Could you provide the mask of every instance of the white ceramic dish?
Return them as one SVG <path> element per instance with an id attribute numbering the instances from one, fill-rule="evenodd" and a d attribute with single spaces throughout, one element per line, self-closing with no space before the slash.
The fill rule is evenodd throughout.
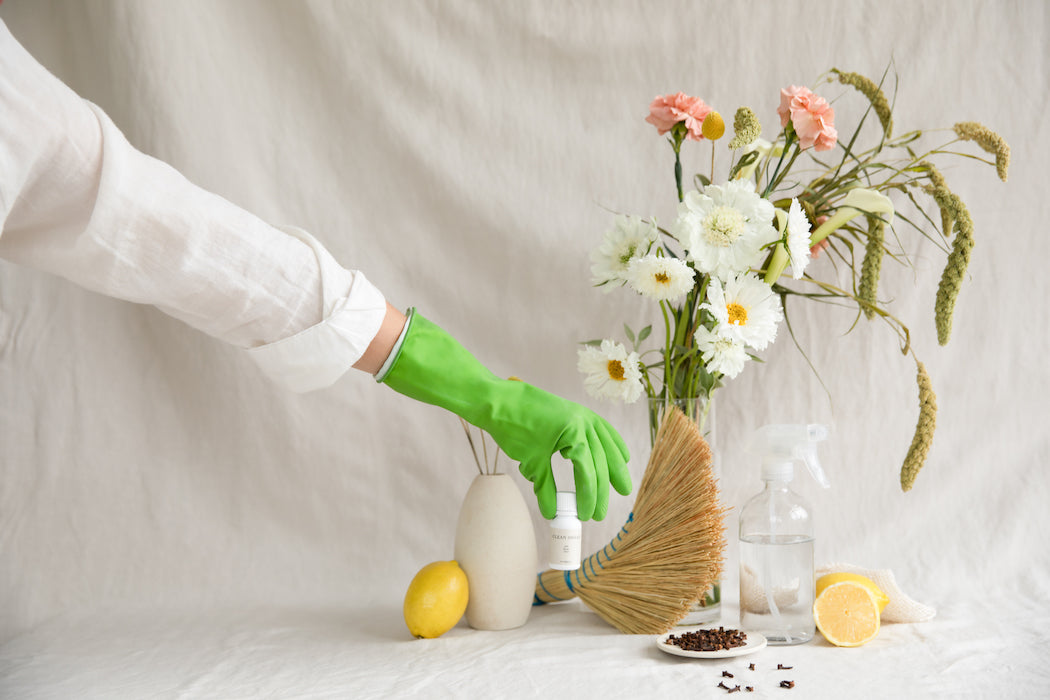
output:
<path id="1" fill-rule="evenodd" d="M 656 638 L 656 645 L 663 651 L 670 654 L 684 657 L 706 659 L 717 659 L 728 658 L 745 655 L 759 651 L 767 646 L 767 641 L 764 636 L 756 632 L 746 632 L 746 645 L 718 651 L 689 651 L 667 641 L 669 637 L 673 635 L 680 636 L 686 632 L 691 632 L 701 628 L 686 629 L 678 629 L 660 636 Z"/>

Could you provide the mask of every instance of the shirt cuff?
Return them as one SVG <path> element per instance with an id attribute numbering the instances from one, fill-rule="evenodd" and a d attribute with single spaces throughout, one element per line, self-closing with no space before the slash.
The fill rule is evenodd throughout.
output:
<path id="1" fill-rule="evenodd" d="M 323 320 L 289 337 L 246 350 L 262 371 L 276 382 L 295 392 L 308 392 L 331 385 L 358 361 L 378 333 L 386 313 L 386 297 L 359 271 L 350 271 L 336 265 L 328 252 L 308 234 L 297 229 L 284 229 L 312 246 L 318 255 L 322 271 L 322 283 L 324 291 Z"/>

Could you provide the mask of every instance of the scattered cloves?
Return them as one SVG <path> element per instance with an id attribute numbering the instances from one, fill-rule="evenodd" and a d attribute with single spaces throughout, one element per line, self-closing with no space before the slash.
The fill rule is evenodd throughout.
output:
<path id="1" fill-rule="evenodd" d="M 780 682 L 780 687 L 789 689 L 794 688 L 796 682 L 789 680 L 784 680 Z"/>

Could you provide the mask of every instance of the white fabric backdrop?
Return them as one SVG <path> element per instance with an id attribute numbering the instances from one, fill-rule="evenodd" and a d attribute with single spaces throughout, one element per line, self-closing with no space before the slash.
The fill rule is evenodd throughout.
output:
<path id="1" fill-rule="evenodd" d="M 1047 4 L 1040 2 L 611 2 L 211 2 L 6 0 L 0 10 L 12 33 L 50 70 L 109 113 L 135 146 L 172 164 L 193 181 L 272 222 L 309 229 L 347 266 L 363 269 L 397 307 L 415 306 L 455 335 L 499 375 L 515 374 L 600 411 L 629 439 L 637 484 L 647 455 L 643 407 L 599 405 L 584 394 L 575 366 L 576 342 L 657 321 L 655 309 L 625 295 L 604 295 L 590 287 L 589 254 L 617 211 L 673 218 L 672 151 L 643 120 L 653 95 L 680 90 L 700 96 L 728 116 L 741 104 L 755 108 L 771 136 L 780 87 L 812 82 L 831 66 L 879 77 L 891 60 L 901 77 L 895 105 L 898 130 L 980 120 L 1007 138 L 1013 153 L 1009 184 L 999 183 L 992 168 L 955 164 L 945 173 L 974 216 L 978 242 L 948 348 L 938 348 L 932 322 L 933 296 L 944 258 L 930 246 L 914 248 L 916 270 L 886 271 L 883 283 L 932 377 L 941 404 L 934 448 L 913 492 L 901 494 L 897 474 L 918 416 L 913 366 L 886 327 L 864 323 L 846 336 L 853 314 L 797 304 L 793 318 L 820 380 L 786 336 L 719 395 L 718 436 L 725 500 L 736 508 L 761 485 L 739 449 L 752 428 L 773 421 L 824 421 L 835 429 L 822 457 L 834 487 L 826 493 L 800 481 L 819 515 L 817 558 L 893 569 L 906 592 L 939 609 L 939 643 L 986 622 L 992 643 L 1018 649 L 1045 634 L 1050 583 L 1046 464 L 1050 461 L 1046 205 L 1040 174 L 1050 153 L 1044 122 L 1050 90 Z M 126 656 L 141 643 L 114 621 L 144 611 L 182 611 L 176 619 L 146 615 L 169 634 L 192 633 L 216 609 L 364 611 L 297 628 L 306 640 L 351 635 L 375 669 L 383 668 L 372 642 L 403 642 L 400 601 L 412 574 L 428 561 L 451 558 L 457 509 L 476 469 L 452 415 L 405 399 L 356 371 L 320 393 L 293 396 L 268 383 L 244 355 L 151 309 L 93 295 L 63 281 L 0 261 L 0 644 L 0 686 L 23 697 L 78 697 L 85 677 L 107 687 L 80 648 Z M 906 658 L 956 692 L 987 670 L 981 646 L 897 657 L 882 636 L 870 657 L 892 669 Z M 484 642 L 512 659 L 531 652 L 530 627 L 563 623 L 547 609 L 521 631 Z M 585 526 L 585 551 L 599 547 L 621 526 L 633 500 L 614 496 L 608 520 Z M 336 660 L 332 692 L 397 694 Z M 1033 655 L 998 659 L 1034 691 L 1048 681 Z M 454 659 L 471 631 L 456 629 L 433 653 Z M 684 688 L 685 666 L 676 666 L 643 687 Z M 929 635 L 919 625 L 883 637 L 924 648 Z M 706 147 L 685 147 L 687 173 L 706 166 Z M 154 660 L 161 697 L 179 667 Z M 203 682 L 177 691 L 193 698 L 215 690 Z M 310 691 L 291 674 L 282 697 Z M 528 483 L 515 474 L 542 535 Z M 809 652 L 834 665 L 832 648 Z M 841 673 L 867 668 L 854 656 Z M 610 689 L 631 682 L 611 672 Z M 806 647 L 789 652 L 806 664 Z"/>

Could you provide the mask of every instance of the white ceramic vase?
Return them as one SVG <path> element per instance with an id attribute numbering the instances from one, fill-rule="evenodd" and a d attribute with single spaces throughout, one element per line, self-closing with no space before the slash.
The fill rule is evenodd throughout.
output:
<path id="1" fill-rule="evenodd" d="M 525 623 L 531 610 L 537 572 L 537 550 L 532 520 L 522 495 L 511 477 L 505 474 L 477 475 L 469 488 L 460 511 L 455 540 L 455 558 L 467 575 L 469 591 L 466 619 L 471 627 L 482 630 L 502 630 L 516 628 Z"/>

